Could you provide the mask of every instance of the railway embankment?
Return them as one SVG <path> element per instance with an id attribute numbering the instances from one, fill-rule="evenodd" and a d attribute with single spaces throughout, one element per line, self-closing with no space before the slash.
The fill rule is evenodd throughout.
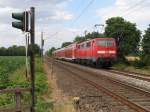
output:
<path id="1" fill-rule="evenodd" d="M 128 112 L 149 112 L 150 106 L 149 102 L 149 98 L 150 94 L 140 89 L 133 86 L 129 86 L 129 84 L 122 83 L 121 81 L 117 81 L 111 78 L 105 76 L 88 70 L 88 68 L 84 69 L 81 65 L 72 64 L 75 66 L 70 65 L 73 63 L 64 62 L 60 61 L 55 61 L 54 64 L 54 70 L 56 74 L 57 78 L 57 84 L 64 94 L 70 97 L 74 97 L 79 98 L 78 107 L 81 112 L 97 112 L 101 111 L 103 112 L 107 111 L 112 112 L 121 112 L 119 111 Z M 79 68 L 75 67 L 78 66 Z M 103 73 L 102 70 L 101 73 Z M 93 69 L 95 68 L 90 68 Z"/>
<path id="2" fill-rule="evenodd" d="M 62 61 L 60 62 L 65 64 L 66 63 L 71 66 L 82 69 L 82 70 L 94 73 L 98 75 L 99 75 L 111 78 L 113 80 L 120 81 L 128 85 L 129 85 L 143 89 L 150 92 L 150 82 L 148 81 L 137 79 L 135 78 L 122 75 L 114 74 L 116 73 L 107 72 L 107 70 L 99 69 L 97 69 L 85 66 L 74 64 L 66 62 L 62 62 Z"/>
<path id="3" fill-rule="evenodd" d="M 45 95 L 45 97 L 46 101 L 48 97 L 49 100 L 50 98 L 53 105 L 53 107 L 52 111 L 55 112 L 76 112 L 73 104 L 73 100 L 72 97 L 68 96 L 65 94 L 64 93 L 62 90 L 63 89 L 58 86 L 60 83 L 58 85 L 59 80 L 61 83 L 61 79 L 60 81 L 57 76 L 61 74 L 60 73 L 58 69 L 57 71 L 56 69 L 52 64 L 53 62 L 50 58 L 50 61 L 46 60 L 45 61 L 44 65 L 44 69 L 47 75 L 48 81 L 48 89 L 50 92 L 50 96 L 49 94 Z"/>

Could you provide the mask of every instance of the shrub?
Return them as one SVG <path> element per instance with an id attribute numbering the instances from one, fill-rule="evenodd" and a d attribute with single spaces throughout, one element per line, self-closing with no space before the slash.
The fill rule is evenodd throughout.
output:
<path id="1" fill-rule="evenodd" d="M 36 77 L 35 84 L 36 88 L 35 86 L 36 90 L 36 92 L 40 93 L 38 94 L 42 94 L 46 92 L 47 92 L 48 88 L 47 78 L 45 74 L 44 73 L 36 72 Z"/>
<path id="2" fill-rule="evenodd" d="M 133 66 L 138 67 L 136 68 L 141 68 L 147 65 L 141 60 L 134 60 L 136 61 L 132 61 L 129 63 Z"/>
<path id="3" fill-rule="evenodd" d="M 144 64 L 145 63 L 146 65 L 150 65 L 150 55 L 144 55 L 140 58 L 142 58 Z"/>

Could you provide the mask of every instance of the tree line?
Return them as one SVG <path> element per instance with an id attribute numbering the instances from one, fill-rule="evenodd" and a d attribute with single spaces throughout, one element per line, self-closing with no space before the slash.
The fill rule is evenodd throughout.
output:
<path id="1" fill-rule="evenodd" d="M 3 47 L 0 47 L 0 56 L 25 56 L 26 54 L 26 50 L 25 46 L 20 46 L 14 45 L 7 48 Z M 40 54 L 40 47 L 36 44 L 35 43 L 34 50 L 35 54 Z M 30 50 L 30 45 L 29 48 Z"/>
<path id="2" fill-rule="evenodd" d="M 111 37 L 115 38 L 117 44 L 118 50 L 118 61 L 121 62 L 127 62 L 125 56 L 130 55 L 138 56 L 140 57 L 142 61 L 137 63 L 144 64 L 149 64 L 150 66 L 150 24 L 146 30 L 145 31 L 143 36 L 141 32 L 137 27 L 136 24 L 126 20 L 124 18 L 120 17 L 113 17 L 106 20 L 105 24 L 106 24 L 104 33 L 102 34 L 98 32 L 94 32 L 88 33 L 84 36 L 77 36 L 75 37 L 73 42 L 64 42 L 61 47 L 64 47 L 68 45 L 73 43 L 74 42 L 81 42 L 86 40 L 89 39 L 101 37 L 103 38 L 107 37 Z M 46 52 L 51 55 L 52 53 L 56 48 L 52 47 L 49 51 Z"/>

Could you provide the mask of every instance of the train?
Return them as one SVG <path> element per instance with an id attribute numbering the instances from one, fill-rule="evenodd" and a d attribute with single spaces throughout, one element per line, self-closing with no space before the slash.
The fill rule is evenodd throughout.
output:
<path id="1" fill-rule="evenodd" d="M 111 67 L 113 62 L 117 59 L 117 46 L 114 38 L 95 38 L 93 39 L 88 40 L 78 43 L 73 43 L 65 47 L 58 49 L 53 52 L 54 57 L 57 59 L 59 59 L 69 61 L 76 63 L 88 65 L 99 67 Z"/>

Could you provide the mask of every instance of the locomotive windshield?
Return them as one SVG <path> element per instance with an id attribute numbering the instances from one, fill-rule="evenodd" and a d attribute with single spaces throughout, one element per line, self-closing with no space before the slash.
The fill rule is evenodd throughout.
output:
<path id="1" fill-rule="evenodd" d="M 113 46 L 114 45 L 114 41 L 112 40 L 97 40 L 97 42 L 96 42 L 98 46 Z"/>

